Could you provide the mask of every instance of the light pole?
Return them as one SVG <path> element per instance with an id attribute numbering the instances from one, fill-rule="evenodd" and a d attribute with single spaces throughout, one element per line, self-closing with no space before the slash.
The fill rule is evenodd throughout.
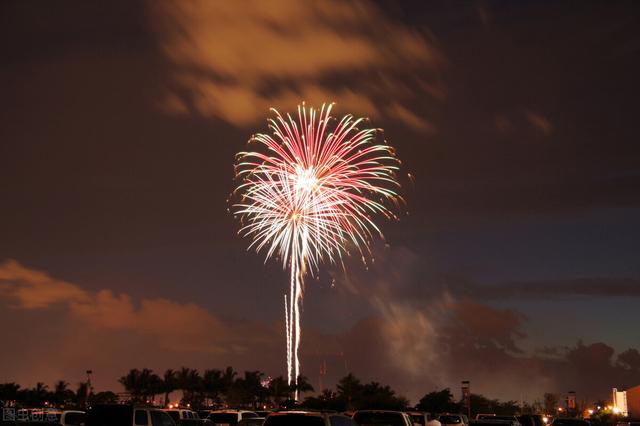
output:
<path id="1" fill-rule="evenodd" d="M 88 408 L 89 404 L 89 399 L 91 391 L 91 378 L 92 370 L 86 370 L 87 380 L 86 390 L 85 401 L 85 408 Z"/>
<path id="2" fill-rule="evenodd" d="M 471 416 L 470 413 L 471 406 L 470 401 L 470 381 L 466 380 L 461 382 L 462 396 L 463 401 L 464 405 L 467 409 L 467 416 L 469 420 Z"/>

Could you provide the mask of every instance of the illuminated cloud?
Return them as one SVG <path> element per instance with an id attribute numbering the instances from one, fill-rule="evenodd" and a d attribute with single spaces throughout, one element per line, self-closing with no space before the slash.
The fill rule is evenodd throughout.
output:
<path id="1" fill-rule="evenodd" d="M 613 348 L 601 342 L 571 346 L 530 354 L 524 353 L 519 344 L 525 337 L 522 330 L 526 319 L 518 312 L 445 296 L 432 298 L 429 303 L 403 299 L 402 293 L 391 292 L 391 283 L 402 286 L 408 278 L 406 271 L 415 260 L 409 251 L 401 250 L 397 254 L 379 258 L 375 267 L 388 271 L 379 280 L 361 288 L 355 279 L 349 292 L 361 292 L 375 309 L 375 313 L 356 322 L 352 327 L 335 334 L 323 334 L 312 328 L 307 329 L 302 353 L 304 370 L 315 386 L 317 366 L 326 364 L 325 386 L 331 386 L 349 371 L 366 381 L 373 380 L 388 384 L 414 401 L 432 389 L 456 385 L 462 377 L 473 379 L 474 390 L 492 397 L 509 398 L 527 386 L 527 399 L 538 397 L 547 391 L 563 391 L 565 383 L 572 383 L 581 394 L 597 396 L 617 385 L 622 387 L 640 379 L 637 350 L 629 349 L 616 356 Z M 232 365 L 237 369 L 259 369 L 273 376 L 284 371 L 281 325 L 224 320 L 198 305 L 157 298 L 148 298 L 137 301 L 127 294 L 115 294 L 108 290 L 90 292 L 75 284 L 62 281 L 13 261 L 4 261 L 0 266 L 0 324 L 21 323 L 21 328 L 3 328 L 4 351 L 0 351 L 0 381 L 17 381 L 31 387 L 38 381 L 49 383 L 62 379 L 75 383 L 81 381 L 85 368 L 93 368 L 97 390 L 121 390 L 116 380 L 131 368 L 151 368 L 158 372 L 183 365 L 202 370 Z M 47 363 L 42 362 L 43 353 L 47 355 Z"/>
<path id="2" fill-rule="evenodd" d="M 143 299 L 136 304 L 128 294 L 114 294 L 109 290 L 101 290 L 96 293 L 89 292 L 74 284 L 54 279 L 45 273 L 29 269 L 15 261 L 10 260 L 0 264 L 0 299 L 9 303 L 12 308 L 29 310 L 61 307 L 77 321 L 94 330 L 129 331 L 152 338 L 162 347 L 177 351 L 196 351 L 217 353 L 224 352 L 241 352 L 246 350 L 242 341 L 249 340 L 248 336 L 238 339 L 240 333 L 201 307 L 192 303 L 180 303 L 161 298 Z M 270 334 L 271 330 L 265 326 L 261 333 Z"/>
<path id="3" fill-rule="evenodd" d="M 164 52 L 173 65 L 175 79 L 162 106 L 165 111 L 178 114 L 190 111 L 206 117 L 216 117 L 236 125 L 248 125 L 260 121 L 270 106 L 289 110 L 302 100 L 315 105 L 335 100 L 343 110 L 374 117 L 388 115 L 419 131 L 430 131 L 431 126 L 408 106 L 412 100 L 443 92 L 432 82 L 426 81 L 434 74 L 441 59 L 429 41 L 421 34 L 388 19 L 372 3 L 319 1 L 310 3 L 291 0 L 246 3 L 201 1 L 149 3 L 150 12 Z M 377 106 L 391 101 L 391 108 Z"/>

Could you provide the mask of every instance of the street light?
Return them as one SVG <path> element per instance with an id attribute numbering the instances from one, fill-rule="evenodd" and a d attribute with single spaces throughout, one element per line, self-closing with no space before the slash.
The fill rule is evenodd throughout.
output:
<path id="1" fill-rule="evenodd" d="M 85 407 L 88 407 L 89 405 L 89 399 L 91 391 L 91 378 L 92 370 L 86 370 L 87 380 L 86 392 L 85 403 Z"/>

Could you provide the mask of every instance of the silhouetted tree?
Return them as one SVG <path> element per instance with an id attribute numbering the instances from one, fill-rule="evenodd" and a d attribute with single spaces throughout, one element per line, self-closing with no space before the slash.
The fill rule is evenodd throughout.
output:
<path id="1" fill-rule="evenodd" d="M 338 396 L 345 400 L 346 405 L 346 409 L 351 410 L 354 408 L 353 403 L 360 393 L 362 389 L 362 385 L 359 379 L 357 379 L 351 372 L 348 375 L 344 377 L 338 382 L 337 386 Z"/>
<path id="2" fill-rule="evenodd" d="M 383 386 L 376 382 L 372 382 L 363 386 L 361 392 L 358 409 L 371 408 L 375 409 L 398 410 L 405 410 L 408 405 L 408 401 L 406 398 L 396 396 L 395 392 L 387 385 Z"/>
<path id="3" fill-rule="evenodd" d="M 145 402 L 152 396 L 158 394 L 163 393 L 163 382 L 158 375 L 154 374 L 151 369 L 142 369 L 144 370 L 133 369 L 129 371 L 126 376 L 121 377 L 119 381 L 124 387 L 126 391 L 130 393 L 131 397 L 134 402 Z"/>
<path id="4" fill-rule="evenodd" d="M 168 369 L 164 372 L 162 382 L 163 380 L 163 390 L 165 394 L 164 403 L 166 407 L 169 403 L 169 394 L 174 391 L 177 387 L 177 383 L 176 372 L 172 369 Z"/>
<path id="5" fill-rule="evenodd" d="M 310 397 L 306 398 L 303 405 L 311 409 L 324 410 L 344 411 L 346 408 L 346 404 L 344 398 L 339 397 L 337 393 L 329 389 L 325 389 L 316 397 Z"/>
<path id="6" fill-rule="evenodd" d="M 237 372 L 229 365 L 222 373 L 221 381 L 222 385 L 222 393 L 226 396 L 233 385 L 237 376 Z"/>
<path id="7" fill-rule="evenodd" d="M 16 384 L 15 382 L 6 383 L 0 384 L 0 401 L 10 401 L 17 400 L 19 393 L 20 389 L 20 385 Z"/>
<path id="8" fill-rule="evenodd" d="M 250 406 L 256 408 L 258 404 L 265 401 L 268 394 L 268 390 L 262 387 L 261 380 L 264 374 L 259 371 L 245 371 L 244 377 L 236 379 L 234 383 L 231 387 L 227 395 L 227 402 L 232 405 Z"/>
<path id="9" fill-rule="evenodd" d="M 446 388 L 439 391 L 430 392 L 424 395 L 416 406 L 417 410 L 435 413 L 455 413 L 461 410 L 460 404 L 454 401 L 454 397 L 449 388 Z"/>
<path id="10" fill-rule="evenodd" d="M 90 399 L 91 404 L 114 404 L 118 402 L 118 396 L 114 392 L 110 391 L 103 391 L 91 396 Z"/>
<path id="11" fill-rule="evenodd" d="M 221 401 L 221 396 L 224 389 L 224 385 L 222 380 L 222 376 L 223 372 L 217 369 L 211 369 L 205 371 L 203 375 L 202 383 L 205 397 L 211 399 L 215 404 L 219 404 Z"/>
<path id="12" fill-rule="evenodd" d="M 314 390 L 313 386 L 310 383 L 307 377 L 305 376 L 299 375 L 295 384 L 291 386 L 291 390 L 295 392 L 296 391 L 300 394 L 302 394 L 308 392 L 313 392 Z"/>
<path id="13" fill-rule="evenodd" d="M 281 375 L 271 380 L 268 390 L 269 392 L 269 396 L 272 398 L 275 405 L 278 406 L 280 405 L 282 401 L 289 399 L 291 394 L 291 388 L 287 382 Z"/>
<path id="14" fill-rule="evenodd" d="M 63 380 L 60 380 L 55 383 L 54 387 L 53 398 L 57 405 L 67 405 L 71 403 L 74 398 L 74 394 L 69 388 L 69 383 Z"/>
<path id="15" fill-rule="evenodd" d="M 194 406 L 198 405 L 198 394 L 202 389 L 202 380 L 197 370 L 184 367 L 183 366 L 177 374 L 177 385 L 179 389 L 183 390 L 183 398 L 182 402 L 186 405 L 188 403 Z"/>
<path id="16" fill-rule="evenodd" d="M 511 400 L 502 402 L 495 399 L 489 399 L 481 395 L 472 393 L 470 396 L 470 400 L 472 412 L 472 416 L 478 413 L 494 413 L 498 415 L 516 415 L 520 410 L 517 402 Z"/>

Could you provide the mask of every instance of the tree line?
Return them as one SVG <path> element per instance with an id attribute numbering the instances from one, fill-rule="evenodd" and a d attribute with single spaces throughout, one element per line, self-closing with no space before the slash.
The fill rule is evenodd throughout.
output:
<path id="1" fill-rule="evenodd" d="M 167 405 L 171 402 L 179 402 L 169 400 L 170 393 L 178 390 L 182 391 L 182 398 L 180 404 L 197 408 L 222 405 L 244 407 L 256 407 L 273 403 L 277 405 L 286 400 L 290 400 L 295 391 L 301 394 L 315 390 L 305 376 L 299 376 L 295 386 L 291 385 L 281 376 L 272 379 L 266 378 L 264 373 L 257 371 L 245 371 L 242 376 L 230 366 L 223 370 L 215 369 L 205 370 L 201 375 L 198 370 L 184 367 L 178 370 L 168 369 L 161 376 L 148 369 L 133 369 L 119 379 L 133 402 L 152 402 Z M 163 395 L 162 400 L 156 399 L 158 395 Z"/>
<path id="2" fill-rule="evenodd" d="M 88 391 L 88 382 L 80 382 L 73 391 L 69 382 L 62 380 L 55 383 L 52 389 L 42 382 L 38 382 L 34 388 L 23 388 L 18 384 L 14 382 L 4 383 L 0 383 L 0 406 L 11 405 L 15 404 L 20 407 L 50 407 L 76 409 L 82 409 L 91 404 L 108 403 L 114 403 L 118 401 L 118 397 L 114 392 L 108 391 L 95 393 L 91 390 Z"/>
<path id="3" fill-rule="evenodd" d="M 304 395 L 315 390 L 306 377 L 299 375 L 297 385 L 291 386 L 283 376 L 271 378 L 259 371 L 246 371 L 242 374 L 230 367 L 223 369 L 209 369 L 202 372 L 186 367 L 177 370 L 169 369 L 159 375 L 148 369 L 132 369 L 118 380 L 127 393 L 119 396 L 111 391 L 94 393 L 92 389 L 87 390 L 87 382 L 79 383 L 76 389 L 72 390 L 68 382 L 61 380 L 55 383 L 51 390 L 43 383 L 39 383 L 33 388 L 22 389 L 17 383 L 0 383 L 0 401 L 15 401 L 16 405 L 28 407 L 49 406 L 63 408 L 82 408 L 88 405 L 100 403 L 116 403 L 124 397 L 135 403 L 144 403 L 166 406 L 170 403 L 176 403 L 196 409 L 218 407 L 235 407 L 256 408 L 264 406 L 279 407 L 303 406 L 307 408 L 343 411 L 369 408 L 403 410 L 410 408 L 410 403 L 406 398 L 397 394 L 390 386 L 374 382 L 364 383 L 350 373 L 338 381 L 335 390 L 325 388 L 315 396 Z M 531 413 L 554 413 L 559 399 L 552 394 L 545 394 L 542 401 L 531 404 L 491 399 L 472 393 L 471 398 L 472 415 L 476 413 L 494 413 L 504 415 Z M 425 393 L 414 408 L 419 410 L 434 413 L 455 412 L 466 412 L 462 402 L 454 398 L 449 388 Z M 181 401 L 169 400 L 173 391 L 181 391 Z M 301 397 L 301 401 L 293 401 L 296 390 Z"/>

